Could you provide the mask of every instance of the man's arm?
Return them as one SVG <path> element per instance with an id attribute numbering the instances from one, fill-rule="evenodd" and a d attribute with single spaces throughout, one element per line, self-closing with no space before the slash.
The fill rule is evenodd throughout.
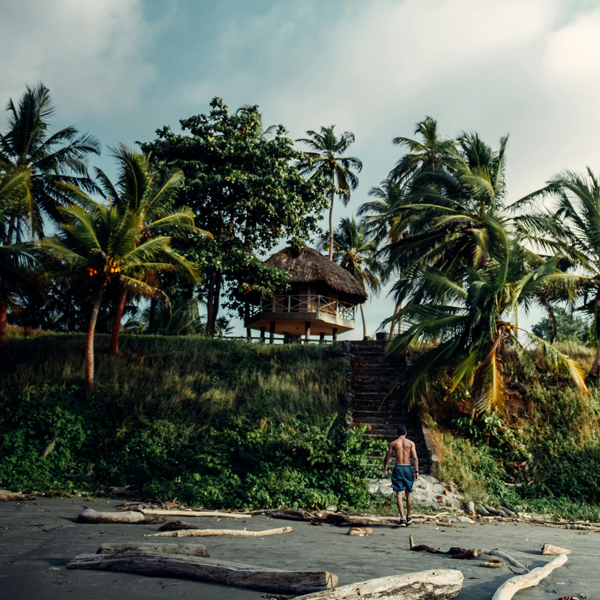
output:
<path id="1" fill-rule="evenodd" d="M 411 447 L 410 453 L 411 461 L 412 463 L 414 460 L 414 467 L 415 479 L 418 479 L 419 470 L 418 469 L 418 458 L 416 452 L 416 447 L 414 443 L 413 443 Z"/>
<path id="2" fill-rule="evenodd" d="M 387 466 L 388 461 L 392 453 L 393 449 L 392 443 L 390 443 L 386 454 L 384 459 L 383 466 L 383 471 L 386 472 Z"/>

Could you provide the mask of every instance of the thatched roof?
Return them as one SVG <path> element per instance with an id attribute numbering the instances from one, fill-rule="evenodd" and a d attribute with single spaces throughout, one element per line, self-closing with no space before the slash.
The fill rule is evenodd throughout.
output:
<path id="1" fill-rule="evenodd" d="M 360 304 L 368 298 L 364 289 L 350 273 L 315 250 L 305 246 L 300 252 L 289 247 L 273 255 L 264 262 L 267 266 L 285 270 L 290 273 L 289 283 L 299 283 L 322 282 L 338 291 L 341 300 L 345 300 L 354 304 Z"/>

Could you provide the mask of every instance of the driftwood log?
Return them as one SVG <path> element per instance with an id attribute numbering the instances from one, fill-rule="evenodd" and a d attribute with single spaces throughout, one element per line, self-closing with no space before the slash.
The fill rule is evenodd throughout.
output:
<path id="1" fill-rule="evenodd" d="M 149 509 L 142 509 L 143 514 L 150 515 L 175 516 L 198 517 L 210 517 L 229 518 L 246 519 L 252 516 L 250 513 L 233 513 L 217 512 L 199 511 L 177 510 Z"/>
<path id="2" fill-rule="evenodd" d="M 543 555 L 558 556 L 562 554 L 568 555 L 572 553 L 572 550 L 563 548 L 549 544 L 544 544 L 541 550 L 541 554 Z"/>
<path id="3" fill-rule="evenodd" d="M 466 549 L 458 547 L 451 547 L 448 552 L 452 558 L 457 559 L 472 559 L 477 557 L 483 554 L 483 550 L 479 549 Z"/>
<path id="4" fill-rule="evenodd" d="M 163 577 L 179 577 L 236 587 L 287 594 L 303 594 L 319 590 L 337 587 L 338 577 L 325 571 L 312 572 L 308 571 L 286 571 L 193 556 L 155 554 L 143 552 L 127 552 L 121 554 L 105 555 L 97 554 L 77 556 L 67 564 L 67 568 L 116 571 Z"/>
<path id="5" fill-rule="evenodd" d="M 292 531 L 292 527 L 285 527 L 281 528 L 258 531 L 236 530 L 227 530 L 205 529 L 203 530 L 199 529 L 172 531 L 168 531 L 152 534 L 145 534 L 145 537 L 197 537 L 220 536 L 226 535 L 237 536 L 262 537 L 263 536 L 279 534 L 290 532 Z"/>
<path id="6" fill-rule="evenodd" d="M 340 587 L 334 590 L 323 591 L 299 597 L 294 600 L 372 600 L 384 598 L 403 600 L 431 600 L 453 598 L 461 591 L 463 580 L 463 574 L 456 570 L 433 570 L 413 573 L 401 576 L 392 576 L 369 580 Z"/>
<path id="7" fill-rule="evenodd" d="M 518 561 L 499 549 L 495 549 L 489 550 L 483 549 L 483 553 L 489 555 L 496 556 L 514 566 L 527 572 L 530 570 Z"/>
<path id="8" fill-rule="evenodd" d="M 505 566 L 504 562 L 498 559 L 492 559 L 491 561 L 481 562 L 479 564 L 480 567 L 493 568 L 501 568 Z"/>
<path id="9" fill-rule="evenodd" d="M 142 552 L 158 554 L 177 554 L 210 558 L 205 546 L 201 544 L 169 543 L 128 543 L 120 544 L 106 543 L 101 545 L 96 554 L 104 554 L 109 555 L 127 552 Z"/>
<path id="10" fill-rule="evenodd" d="M 182 530 L 199 529 L 199 527 L 184 522 L 179 520 L 174 521 L 170 521 L 159 527 L 158 531 L 171 531 Z"/>
<path id="11" fill-rule="evenodd" d="M 504 582 L 495 593 L 491 600 L 511 600 L 518 591 L 531 587 L 537 586 L 541 580 L 545 578 L 555 569 L 563 565 L 568 559 L 567 555 L 562 554 L 543 567 L 536 568 L 525 574 L 514 577 Z"/>
<path id="12" fill-rule="evenodd" d="M 101 512 L 91 509 L 86 509 L 77 516 L 77 523 L 103 524 L 118 523 L 145 523 L 145 518 L 141 512 L 135 511 L 105 512 Z"/>
<path id="13" fill-rule="evenodd" d="M 32 500 L 36 498 L 36 494 L 25 494 L 21 491 L 17 492 L 12 492 L 8 490 L 0 490 L 0 501 L 25 501 Z"/>

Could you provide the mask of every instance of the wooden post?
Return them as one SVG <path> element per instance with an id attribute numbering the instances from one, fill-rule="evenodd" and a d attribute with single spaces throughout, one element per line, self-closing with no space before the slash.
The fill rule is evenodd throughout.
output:
<path id="1" fill-rule="evenodd" d="M 276 325 L 275 322 L 270 322 L 270 343 L 273 344 L 275 340 L 275 329 Z"/>
<path id="2" fill-rule="evenodd" d="M 249 327 L 247 328 L 246 329 L 246 333 L 247 341 L 250 342 L 251 342 L 252 337 L 251 333 L 251 329 Z"/>
<path id="3" fill-rule="evenodd" d="M 305 324 L 305 341 L 308 342 L 309 342 L 311 334 L 311 325 L 309 321 L 308 320 Z"/>
<path id="4" fill-rule="evenodd" d="M 337 340 L 337 338 L 338 328 L 333 328 L 332 333 L 333 342 L 336 342 Z"/>
<path id="5" fill-rule="evenodd" d="M 322 344 L 325 340 L 325 334 L 323 331 L 320 335 L 320 341 Z"/>

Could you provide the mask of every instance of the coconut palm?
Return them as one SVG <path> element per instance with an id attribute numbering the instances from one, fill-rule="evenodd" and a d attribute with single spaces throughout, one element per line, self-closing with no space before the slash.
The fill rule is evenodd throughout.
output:
<path id="1" fill-rule="evenodd" d="M 550 196 L 554 198 L 556 203 L 555 207 L 516 217 L 520 234 L 529 239 L 547 252 L 562 256 L 574 267 L 589 276 L 581 282 L 581 290 L 584 294 L 583 309 L 593 317 L 597 345 L 596 354 L 588 377 L 598 380 L 600 376 L 600 180 L 588 166 L 587 172 L 583 174 L 569 171 L 560 174 L 550 180 L 545 188 L 536 194 L 532 195 L 519 205 L 520 209 L 536 198 Z M 589 294 L 593 299 L 587 301 Z"/>
<path id="2" fill-rule="evenodd" d="M 358 176 L 354 173 L 362 171 L 362 162 L 356 157 L 343 156 L 355 140 L 354 134 L 346 131 L 337 138 L 333 125 L 329 127 L 321 127 L 320 133 L 310 130 L 306 132 L 310 137 L 297 140 L 308 145 L 311 151 L 304 153 L 305 158 L 299 166 L 302 172 L 313 178 L 323 178 L 329 181 L 330 208 L 329 213 L 329 231 L 330 235 L 329 254 L 329 260 L 333 260 L 334 244 L 333 219 L 334 196 L 339 195 L 345 205 L 349 203 L 351 191 L 355 190 L 358 185 Z"/>
<path id="3" fill-rule="evenodd" d="M 381 289 L 381 283 L 379 273 L 379 265 L 376 259 L 377 244 L 367 236 L 364 226 L 355 222 L 354 218 L 343 218 L 334 233 L 334 261 L 350 273 L 360 283 L 362 287 L 376 293 Z M 364 302 L 360 306 L 363 328 L 363 337 L 367 336 L 366 320 L 364 310 Z M 323 245 L 329 245 L 325 240 Z"/>
<path id="4" fill-rule="evenodd" d="M 30 249 L 22 244 L 9 243 L 14 232 L 10 232 L 12 218 L 19 213 L 23 205 L 23 200 L 28 193 L 31 182 L 31 170 L 25 168 L 16 172 L 0 173 L 0 345 L 5 341 L 8 308 L 17 308 L 17 291 L 26 283 L 27 275 L 36 264 L 36 260 Z"/>
<path id="5" fill-rule="evenodd" d="M 456 153 L 455 141 L 440 137 L 437 121 L 428 116 L 422 121 L 416 124 L 415 134 L 421 135 L 422 141 L 404 137 L 397 137 L 393 139 L 393 144 L 405 147 L 408 151 L 398 162 L 390 174 L 391 178 L 397 181 L 401 181 L 412 178 L 419 170 L 428 167 L 452 164 Z"/>
<path id="6" fill-rule="evenodd" d="M 58 208 L 63 220 L 60 225 L 62 232 L 59 236 L 42 240 L 39 244 L 43 251 L 63 265 L 66 271 L 57 275 L 87 279 L 91 292 L 92 309 L 87 329 L 86 346 L 86 387 L 92 387 L 94 382 L 94 335 L 98 315 L 104 294 L 111 283 L 125 287 L 135 293 L 151 296 L 156 294 L 156 289 L 148 282 L 148 275 L 153 275 L 185 265 L 194 274 L 197 269 L 170 248 L 171 237 L 158 235 L 144 239 L 137 214 L 133 211 L 121 212 L 116 203 L 109 199 L 108 205 L 98 203 L 72 187 L 71 192 L 78 194 L 79 205 Z"/>
<path id="7" fill-rule="evenodd" d="M 542 348 L 550 368 L 572 378 L 582 390 L 586 390 L 582 372 L 574 362 L 543 340 L 519 328 L 516 323 L 516 313 L 519 308 L 535 302 L 540 290 L 549 285 L 571 287 L 579 278 L 558 271 L 556 259 L 543 260 L 511 239 L 502 221 L 488 215 L 485 219 L 487 242 L 487 259 L 482 266 L 466 270 L 462 286 L 433 266 L 425 269 L 422 275 L 422 283 L 430 301 L 420 304 L 413 303 L 400 310 L 396 318 L 403 318 L 409 325 L 408 330 L 393 341 L 393 349 L 403 351 L 420 342 L 426 342 L 426 348 L 412 364 L 403 392 L 405 401 L 412 402 L 427 392 L 429 381 L 434 381 L 448 368 L 452 375 L 452 391 L 461 385 L 471 394 L 473 413 L 501 406 L 504 398 L 502 365 L 505 348 L 513 347 L 521 359 L 526 360 L 526 352 L 518 332 L 526 336 L 530 343 Z"/>
<path id="8" fill-rule="evenodd" d="M 10 215 L 7 233 L 8 243 L 22 241 L 19 234 L 24 226 L 35 236 L 43 236 L 44 217 L 58 218 L 57 208 L 68 201 L 57 183 L 69 183 L 91 192 L 95 188 L 88 176 L 85 161 L 86 156 L 91 153 L 99 154 L 99 143 L 89 134 L 79 135 L 77 129 L 71 126 L 53 133 L 49 131 L 49 119 L 54 112 L 48 89 L 41 84 L 35 88 L 28 88 L 17 106 L 10 100 L 8 106 L 8 128 L 5 134 L 0 134 L 0 171 L 9 172 L 31 169 L 31 183 L 21 205 Z"/>

